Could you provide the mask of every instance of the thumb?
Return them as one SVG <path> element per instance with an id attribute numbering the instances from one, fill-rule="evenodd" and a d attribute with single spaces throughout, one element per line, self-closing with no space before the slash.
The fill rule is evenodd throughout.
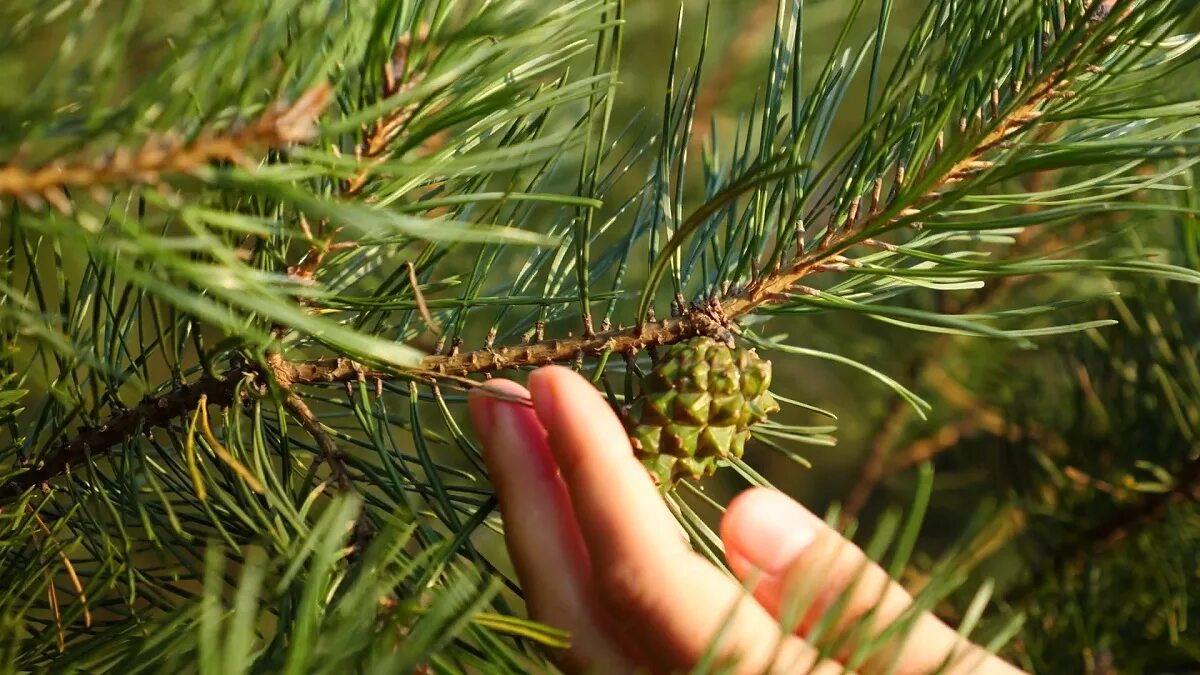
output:
<path id="1" fill-rule="evenodd" d="M 721 524 L 721 534 L 731 568 L 742 581 L 752 583 L 755 598 L 786 625 L 795 627 L 800 635 L 809 632 L 838 599 L 847 594 L 839 620 L 826 635 L 839 636 L 857 625 L 871 611 L 869 635 L 878 633 L 896 621 L 912 604 L 911 596 L 859 548 L 797 502 L 774 490 L 755 488 L 742 493 L 730 504 Z M 967 673 L 991 658 L 931 614 L 927 613 L 916 620 L 900 654 L 896 673 L 923 673 L 937 671 L 949 654 L 961 655 L 951 673 L 967 666 Z M 1008 666 L 994 672 L 1019 672 Z"/>

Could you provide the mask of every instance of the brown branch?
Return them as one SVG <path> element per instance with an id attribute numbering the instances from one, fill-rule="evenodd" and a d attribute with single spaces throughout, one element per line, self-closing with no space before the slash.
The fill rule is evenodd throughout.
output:
<path id="1" fill-rule="evenodd" d="M 238 385 L 244 383 L 247 391 L 261 390 L 265 378 L 261 373 L 241 368 L 233 368 L 219 376 L 204 375 L 193 383 L 184 383 L 159 397 L 146 397 L 139 405 L 116 413 L 101 427 L 84 427 L 73 437 L 56 445 L 47 458 L 32 465 L 0 488 L 0 504 L 8 503 L 30 487 L 43 484 L 94 456 L 103 455 L 141 433 L 149 433 L 154 428 L 168 428 L 173 421 L 185 416 L 203 402 L 225 408 L 233 404 Z M 272 364 L 272 375 L 285 391 L 295 387 L 355 381 L 364 376 L 374 379 L 393 379 L 395 374 L 368 370 L 348 359 L 339 358 L 296 363 Z M 323 452 L 329 452 L 328 444 L 315 434 L 307 415 L 298 407 L 289 403 L 289 407 L 307 431 L 313 434 Z"/>
<path id="2" fill-rule="evenodd" d="M 402 376 L 460 377 L 516 368 L 571 361 L 581 357 L 605 354 L 631 354 L 654 346 L 674 343 L 699 334 L 712 334 L 723 330 L 728 323 L 777 298 L 816 267 L 820 261 L 849 247 L 854 230 L 846 228 L 826 246 L 804 255 L 784 272 L 760 278 L 714 311 L 708 307 L 691 308 L 681 316 L 599 334 L 425 357 L 417 369 Z M 166 427 L 173 420 L 195 408 L 203 394 L 213 405 L 231 405 L 237 383 L 244 378 L 260 378 L 260 374 L 231 371 L 220 377 L 205 376 L 193 384 L 186 384 L 160 397 L 148 399 L 135 408 L 117 414 L 99 429 L 86 429 L 59 446 L 47 458 L 11 480 L 0 491 L 0 504 L 10 501 L 30 487 L 45 483 L 95 453 L 105 453 L 138 433 L 153 427 Z M 371 371 L 349 359 L 333 358 L 274 367 L 273 376 L 285 387 L 355 381 L 362 376 L 371 379 L 394 379 L 397 373 Z M 946 178 L 956 177 L 979 161 L 975 153 L 948 171 Z M 998 128 L 988 139 L 1001 132 Z"/>
<path id="3" fill-rule="evenodd" d="M 1105 493 L 1112 497 L 1117 503 L 1126 503 L 1136 498 L 1138 493 L 1132 490 L 1120 487 L 1070 465 L 1065 465 L 1062 470 L 1063 475 L 1075 485 L 1080 491 L 1093 490 Z"/>
<path id="4" fill-rule="evenodd" d="M 279 352 L 272 352 L 267 355 L 267 364 L 275 381 L 284 393 L 284 405 L 316 443 L 331 471 L 338 488 L 343 491 L 348 491 L 353 489 L 348 468 L 345 463 L 345 456 L 308 405 L 294 390 L 297 377 L 301 377 L 299 368 L 285 360 Z M 351 363 L 349 367 L 356 376 L 362 377 L 363 368 Z"/>
<path id="5" fill-rule="evenodd" d="M 1009 422 L 1000 410 L 984 402 L 938 367 L 930 366 L 928 370 L 928 380 L 944 400 L 963 414 L 961 418 L 948 422 L 932 433 L 915 440 L 902 449 L 888 454 L 884 474 L 893 475 L 932 458 L 941 453 L 953 448 L 964 438 L 983 432 L 1012 441 L 1030 439 L 1039 443 L 1043 448 L 1062 447 L 1064 441 L 1032 422 L 1023 426 Z M 1083 477 L 1077 471 L 1075 476 L 1067 476 L 1078 482 Z"/>
<path id="6" fill-rule="evenodd" d="M 79 158 L 55 161 L 30 169 L 20 167 L 14 161 L 0 166 L 0 197 L 12 196 L 36 209 L 48 203 L 61 212 L 68 214 L 74 209 L 66 191 L 76 187 L 100 192 L 107 187 L 128 184 L 158 184 L 165 174 L 195 175 L 215 162 L 229 162 L 245 166 L 253 164 L 250 152 L 313 140 L 316 133 L 315 121 L 327 108 L 331 95 L 330 86 L 323 84 L 309 90 L 292 103 L 280 102 L 271 106 L 252 122 L 224 130 L 205 130 L 189 141 L 173 132 L 150 137 L 137 149 L 119 148 L 99 159 Z"/>
<path id="7" fill-rule="evenodd" d="M 329 466 L 339 490 L 348 491 L 353 489 L 348 468 L 345 463 L 345 457 L 332 438 L 302 398 L 294 393 L 290 393 L 284 398 L 284 403 L 293 416 L 317 443 L 325 461 Z"/>
<path id="8" fill-rule="evenodd" d="M 182 384 L 172 391 L 157 397 L 147 397 L 137 406 L 116 413 L 104 424 L 98 427 L 84 427 L 73 437 L 58 444 L 47 456 L 11 479 L 0 491 L 0 503 L 8 503 L 30 487 L 42 484 L 64 473 L 94 454 L 104 454 L 138 434 L 156 427 L 166 428 L 173 421 L 196 407 L 203 395 L 212 404 L 226 406 L 231 405 L 237 382 L 241 379 L 241 373 L 230 373 L 222 377 L 204 376 L 195 382 Z"/>
<path id="9" fill-rule="evenodd" d="M 875 434 L 868 444 L 867 454 L 860 467 L 858 479 L 846 498 L 840 516 L 841 523 L 845 525 L 856 519 L 866 505 L 885 476 L 887 463 L 892 450 L 902 433 L 907 429 L 913 414 L 911 406 L 906 400 L 896 399 L 878 426 Z M 928 353 L 944 350 L 943 344 L 948 344 L 947 336 L 941 336 Z M 924 358 L 921 363 L 909 371 L 919 374 L 923 367 Z"/>
<path id="10" fill-rule="evenodd" d="M 355 151 L 358 161 L 372 160 L 372 164 L 385 160 L 390 156 L 389 146 L 400 134 L 403 129 L 412 119 L 418 109 L 415 103 L 393 109 L 373 122 Z M 384 67 L 384 80 L 381 92 L 381 99 L 387 99 L 409 90 L 418 85 L 425 78 L 422 72 L 407 73 L 412 45 L 412 36 L 407 34 L 397 39 L 392 58 Z M 365 166 L 343 186 L 342 194 L 348 197 L 359 195 L 370 175 L 370 166 Z M 420 40 L 428 36 L 428 26 L 422 26 L 419 33 Z"/>
<path id="11" fill-rule="evenodd" d="M 395 372 L 372 369 L 347 358 L 332 358 L 301 362 L 274 361 L 271 365 L 271 376 L 283 389 L 367 380 L 390 380 L 407 377 L 431 381 L 435 378 L 458 379 L 465 375 L 573 360 L 581 354 L 597 355 L 609 349 L 618 354 L 636 351 L 649 345 L 672 343 L 696 333 L 699 325 L 709 326 L 713 320 L 694 319 L 694 313 L 685 317 L 648 325 L 641 330 L 628 329 L 601 334 L 589 339 L 568 339 L 459 354 L 426 357 L 415 370 Z M 245 383 L 247 391 L 260 390 L 268 378 L 263 373 L 244 368 L 233 368 L 219 376 L 204 375 L 195 382 L 185 383 L 159 397 L 147 397 L 137 406 L 115 413 L 101 427 L 84 427 L 73 437 L 55 445 L 45 458 L 35 463 L 0 487 L 0 504 L 11 502 L 30 487 L 42 485 L 92 457 L 105 454 L 140 433 L 147 433 L 154 428 L 168 428 L 172 422 L 195 409 L 203 397 L 209 404 L 225 407 L 233 404 L 239 383 Z M 314 436 L 323 451 L 336 460 L 340 455 L 322 441 L 309 416 L 292 403 L 288 406 L 308 432 Z"/>
<path id="12" fill-rule="evenodd" d="M 390 110 L 365 129 L 363 139 L 355 148 L 355 158 L 362 166 L 354 176 L 341 184 L 341 195 L 346 198 L 358 197 L 367 184 L 373 167 L 391 156 L 390 147 L 419 110 L 419 104 L 411 103 Z M 301 216 L 302 231 L 309 241 L 309 249 L 297 264 L 289 266 L 287 275 L 303 283 L 310 283 L 330 252 L 357 247 L 357 242 L 335 241 L 341 232 L 340 226 L 326 236 L 325 222 L 319 223 L 319 234 L 315 234 Z M 380 99 L 385 100 L 411 89 L 425 79 L 422 71 L 409 72 L 409 60 L 413 42 L 412 36 L 406 34 L 398 39 L 391 58 L 384 66 Z M 417 36 L 423 40 L 428 36 L 428 27 L 422 25 Z M 278 326 L 275 331 L 278 338 L 286 333 L 286 327 Z"/>
<path id="13" fill-rule="evenodd" d="M 389 147 L 415 115 L 419 106 L 415 104 L 408 104 L 388 111 L 365 130 L 363 139 L 355 148 L 355 158 L 362 166 L 355 175 L 341 184 L 341 195 L 347 199 L 359 196 L 369 180 L 374 165 L 389 158 L 391 154 Z M 332 252 L 358 246 L 353 242 L 336 242 L 341 227 L 326 235 L 324 222 L 320 223 L 319 235 L 315 235 L 301 218 L 303 232 L 310 242 L 308 251 L 298 263 L 289 267 L 288 275 L 302 282 L 311 281 L 326 258 Z M 404 35 L 397 42 L 391 60 L 384 65 L 384 81 L 380 93 L 380 99 L 387 99 L 409 90 L 418 85 L 423 80 L 423 73 L 407 74 L 412 43 L 412 36 Z M 420 33 L 423 39 L 427 34 L 427 28 Z"/>

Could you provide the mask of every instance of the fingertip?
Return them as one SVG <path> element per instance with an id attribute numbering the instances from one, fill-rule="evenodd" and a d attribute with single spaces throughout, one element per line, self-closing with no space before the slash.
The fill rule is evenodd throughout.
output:
<path id="1" fill-rule="evenodd" d="M 483 439 L 487 437 L 494 423 L 491 410 L 489 396 L 474 389 L 468 393 L 468 406 L 470 422 L 477 438 Z"/>
<path id="2" fill-rule="evenodd" d="M 486 381 L 470 390 L 469 397 L 488 397 L 494 399 L 498 396 L 503 399 L 528 399 L 530 395 L 529 390 L 515 381 L 499 378 Z"/>
<path id="3" fill-rule="evenodd" d="M 770 499 L 770 494 L 776 491 L 769 488 L 761 487 L 751 487 L 739 493 L 728 503 L 719 523 L 719 533 L 723 541 L 728 544 L 734 539 L 743 528 L 743 524 L 748 520 L 753 518 L 759 504 L 764 499 Z"/>
<path id="4" fill-rule="evenodd" d="M 534 372 L 529 379 L 533 402 L 538 418 L 547 430 L 550 449 L 571 495 L 577 519 L 598 566 L 613 560 L 629 561 L 634 551 L 639 559 L 654 554 L 676 554 L 686 549 L 681 542 L 678 547 L 663 542 L 679 542 L 678 527 L 648 473 L 635 456 L 625 427 L 607 400 L 590 381 L 566 367 L 548 366 Z M 631 519 L 629 513 L 637 513 L 639 518 Z"/>
<path id="5" fill-rule="evenodd" d="M 589 588 L 592 575 L 587 551 L 573 516 L 572 504 L 547 443 L 546 431 L 529 404 L 530 391 L 513 381 L 494 379 L 472 390 L 467 397 L 473 425 L 483 445 L 483 455 L 503 519 L 505 543 L 521 583 L 530 613 L 536 620 L 570 631 L 573 639 L 569 651 L 560 656 L 565 662 L 575 664 L 621 664 L 605 670 L 624 671 L 623 655 L 601 627 Z"/>
<path id="6" fill-rule="evenodd" d="M 468 407 L 470 414 L 472 427 L 479 438 L 486 439 L 491 435 L 495 424 L 495 403 L 519 399 L 528 399 L 530 394 L 526 388 L 515 382 L 504 379 L 493 379 L 471 389 L 468 393 Z"/>
<path id="7" fill-rule="evenodd" d="M 773 488 L 756 486 L 747 489 L 735 496 L 728 504 L 720 528 L 722 534 L 737 529 L 748 520 L 758 518 L 765 513 L 788 518 L 806 527 L 820 529 L 826 528 L 825 521 L 802 504 L 779 490 Z"/>
<path id="8" fill-rule="evenodd" d="M 539 386 L 543 386 L 547 383 L 554 380 L 562 378 L 570 379 L 574 377 L 579 377 L 576 372 L 566 367 L 555 364 L 545 365 L 532 371 L 529 376 L 529 380 L 531 391 L 536 391 Z"/>
<path id="9" fill-rule="evenodd" d="M 726 509 L 721 520 L 721 532 L 724 536 L 727 527 L 730 527 L 735 517 L 740 518 L 743 511 L 745 511 L 747 504 L 751 504 L 762 496 L 763 493 L 772 491 L 768 488 L 755 486 L 748 488 L 739 493 L 727 504 Z"/>
<path id="10" fill-rule="evenodd" d="M 552 428 L 558 419 L 568 416 L 587 413 L 592 405 L 600 402 L 606 409 L 608 406 L 593 385 L 581 375 L 571 369 L 557 365 L 550 365 L 535 370 L 529 377 L 530 392 L 535 411 L 548 429 Z M 570 406 L 561 406 L 563 401 L 570 401 Z"/>
<path id="11" fill-rule="evenodd" d="M 552 450 L 567 481 L 575 489 L 602 488 L 589 483 L 603 483 L 602 493 L 612 480 L 651 481 L 635 458 L 624 425 L 603 394 L 588 380 L 576 372 L 561 366 L 545 366 L 531 374 L 529 381 L 533 405 L 539 420 L 547 430 Z"/>
<path id="12" fill-rule="evenodd" d="M 493 487 L 501 501 L 502 511 L 511 506 L 523 511 L 540 510 L 541 506 L 559 499 L 562 488 L 553 459 L 546 442 L 546 431 L 528 405 L 529 392 L 526 388 L 510 380 L 494 379 L 471 390 L 468 395 L 468 403 L 474 427 L 482 445 L 483 455 Z"/>
<path id="13" fill-rule="evenodd" d="M 548 422 L 549 409 L 553 396 L 554 380 L 558 375 L 561 366 L 550 365 L 536 369 L 529 376 L 528 381 L 531 397 L 535 411 L 544 424 Z"/>
<path id="14" fill-rule="evenodd" d="M 821 527 L 816 516 L 796 501 L 774 489 L 754 488 L 739 495 L 730 503 L 720 525 L 720 533 L 727 550 L 749 562 L 752 566 L 768 575 L 781 575 L 814 541 Z"/>
<path id="15" fill-rule="evenodd" d="M 529 383 L 534 409 L 539 420 L 548 432 L 555 455 L 564 471 L 569 471 L 582 464 L 586 465 L 616 461 L 619 465 L 628 462 L 636 465 L 624 426 L 608 401 L 592 383 L 577 372 L 565 367 L 551 365 L 539 369 L 530 374 Z"/>

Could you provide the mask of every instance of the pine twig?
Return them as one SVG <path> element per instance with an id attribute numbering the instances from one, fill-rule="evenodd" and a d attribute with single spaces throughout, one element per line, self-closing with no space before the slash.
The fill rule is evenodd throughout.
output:
<path id="1" fill-rule="evenodd" d="M 228 162 L 244 166 L 253 165 L 250 152 L 311 141 L 316 135 L 315 120 L 327 109 L 331 96 L 331 88 L 325 83 L 308 90 L 292 103 L 280 102 L 270 106 L 255 121 L 224 130 L 205 130 L 187 142 L 179 133 L 168 133 L 152 137 L 136 149 L 118 148 L 100 159 L 59 160 L 31 169 L 25 169 L 12 162 L 0 166 L 0 197 L 15 197 L 33 208 L 39 208 L 47 203 L 66 215 L 74 211 L 68 190 L 76 187 L 102 193 L 105 188 L 128 184 L 159 184 L 167 174 L 195 175 L 215 162 Z"/>
<path id="2" fill-rule="evenodd" d="M 411 103 L 388 111 L 366 129 L 363 140 L 355 147 L 355 158 L 363 166 L 353 177 L 341 184 L 341 194 L 345 199 L 359 196 L 370 178 L 372 166 L 389 158 L 391 154 L 389 147 L 413 118 L 420 107 L 417 103 Z M 319 224 L 319 234 L 314 234 L 302 216 L 301 227 L 309 243 L 309 250 L 298 263 L 288 267 L 288 275 L 302 283 L 310 283 L 330 253 L 357 247 L 357 242 L 337 241 L 341 227 L 326 235 L 324 222 Z M 424 78 L 424 73 L 420 71 L 409 73 L 409 60 L 413 41 L 411 35 L 403 35 L 397 41 L 392 57 L 384 66 L 380 98 L 385 100 L 416 87 Z M 428 26 L 421 26 L 418 37 L 423 40 L 428 36 Z M 285 327 L 278 327 L 275 333 L 286 332 Z"/>
<path id="3" fill-rule="evenodd" d="M 344 455 L 309 406 L 294 390 L 296 368 L 285 360 L 279 352 L 273 352 L 267 355 L 267 364 L 276 383 L 284 394 L 284 405 L 317 444 L 322 453 L 324 460 L 329 466 L 339 490 L 348 491 L 353 489 Z M 363 369 L 356 369 L 355 374 L 361 374 Z"/>
<path id="4" fill-rule="evenodd" d="M 363 140 L 355 150 L 357 160 L 375 163 L 387 159 L 390 155 L 389 146 L 401 132 L 406 124 L 413 119 L 418 107 L 415 103 L 393 109 L 372 123 Z M 425 78 L 422 72 L 407 73 L 412 45 L 412 36 L 406 34 L 397 40 L 392 59 L 384 66 L 384 79 L 381 95 L 381 99 L 387 99 L 409 90 L 418 85 Z M 361 192 L 370 176 L 370 166 L 365 166 L 343 186 L 342 192 L 345 197 L 357 196 Z M 424 40 L 428 34 L 428 27 L 422 26 L 418 38 Z"/>
<path id="5" fill-rule="evenodd" d="M 873 210 L 855 223 L 835 230 L 831 221 L 828 232 L 819 245 L 797 257 L 791 265 L 778 272 L 760 277 L 749 284 L 741 294 L 723 306 L 724 313 L 735 319 L 779 298 L 806 276 L 820 270 L 823 261 L 861 243 L 860 233 L 869 230 L 888 231 L 919 215 L 923 209 L 940 198 L 945 188 L 959 183 L 971 176 L 994 165 L 986 156 L 1023 131 L 1027 130 L 1041 118 L 1041 106 L 1056 95 L 1065 82 L 1068 67 L 1060 66 L 1052 71 L 1041 84 L 1033 89 L 1025 102 L 996 124 L 993 129 L 976 144 L 974 149 L 932 182 L 932 187 L 895 215 L 885 218 L 888 208 Z"/>
<path id="6" fill-rule="evenodd" d="M 300 396 L 294 393 L 288 393 L 283 402 L 293 416 L 315 441 L 322 452 L 324 460 L 329 466 L 339 490 L 346 491 L 352 490 L 353 486 L 348 469 L 345 463 L 345 457 L 334 441 L 313 412 Z"/>
<path id="7" fill-rule="evenodd" d="M 855 519 L 869 501 L 875 490 L 885 477 L 897 469 L 893 463 L 889 463 L 889 457 L 900 437 L 912 420 L 913 411 L 908 402 L 898 398 L 892 404 L 868 445 L 867 455 L 860 468 L 859 477 L 846 499 L 841 516 L 843 524 Z M 956 309 L 956 313 L 969 314 L 988 306 L 1028 277 L 1003 277 L 972 292 Z M 932 366 L 943 361 L 946 354 L 956 342 L 953 335 L 945 334 L 937 337 L 932 345 L 918 356 L 909 369 L 910 380 L 921 381 Z M 1029 227 L 1018 234 L 1009 249 L 1010 253 L 1021 253 L 1031 249 L 1043 229 L 1039 227 Z M 1025 183 L 1026 192 L 1038 192 L 1043 189 L 1048 177 L 1044 171 L 1029 175 Z M 1038 138 L 1043 141 L 1052 136 L 1055 126 L 1047 126 L 1038 131 Z M 1020 209 L 1029 214 L 1038 210 L 1037 205 L 1025 205 Z M 1045 250 L 1048 246 L 1042 242 L 1035 250 Z"/>

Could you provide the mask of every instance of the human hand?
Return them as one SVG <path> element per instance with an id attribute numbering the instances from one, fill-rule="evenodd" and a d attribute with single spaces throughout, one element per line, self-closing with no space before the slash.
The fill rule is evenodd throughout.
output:
<path id="1" fill-rule="evenodd" d="M 504 519 L 506 542 L 533 618 L 571 633 L 571 647 L 557 658 L 568 672 L 672 672 L 691 668 L 709 653 L 713 640 L 719 639 L 718 662 L 732 664 L 737 673 L 788 672 L 841 673 L 844 667 L 836 661 L 818 661 L 817 650 L 804 640 L 805 634 L 856 577 L 841 625 L 849 626 L 875 608 L 873 626 L 882 631 L 911 605 L 911 597 L 858 549 L 793 500 L 772 490 L 752 489 L 738 496 L 729 506 L 720 526 L 727 559 L 736 576 L 753 587 L 753 594 L 690 548 L 647 473 L 634 457 L 624 428 L 601 394 L 582 377 L 564 367 L 550 366 L 531 373 L 528 391 L 511 381 L 493 380 L 486 387 L 507 397 L 532 398 L 532 409 L 476 389 L 470 396 L 470 410 Z M 933 673 L 954 653 L 952 673 L 1010 674 L 1020 671 L 959 638 L 956 632 L 928 613 L 918 619 L 898 655 L 898 674 Z M 783 632 L 779 620 L 787 597 L 820 583 L 813 602 L 795 632 Z"/>

